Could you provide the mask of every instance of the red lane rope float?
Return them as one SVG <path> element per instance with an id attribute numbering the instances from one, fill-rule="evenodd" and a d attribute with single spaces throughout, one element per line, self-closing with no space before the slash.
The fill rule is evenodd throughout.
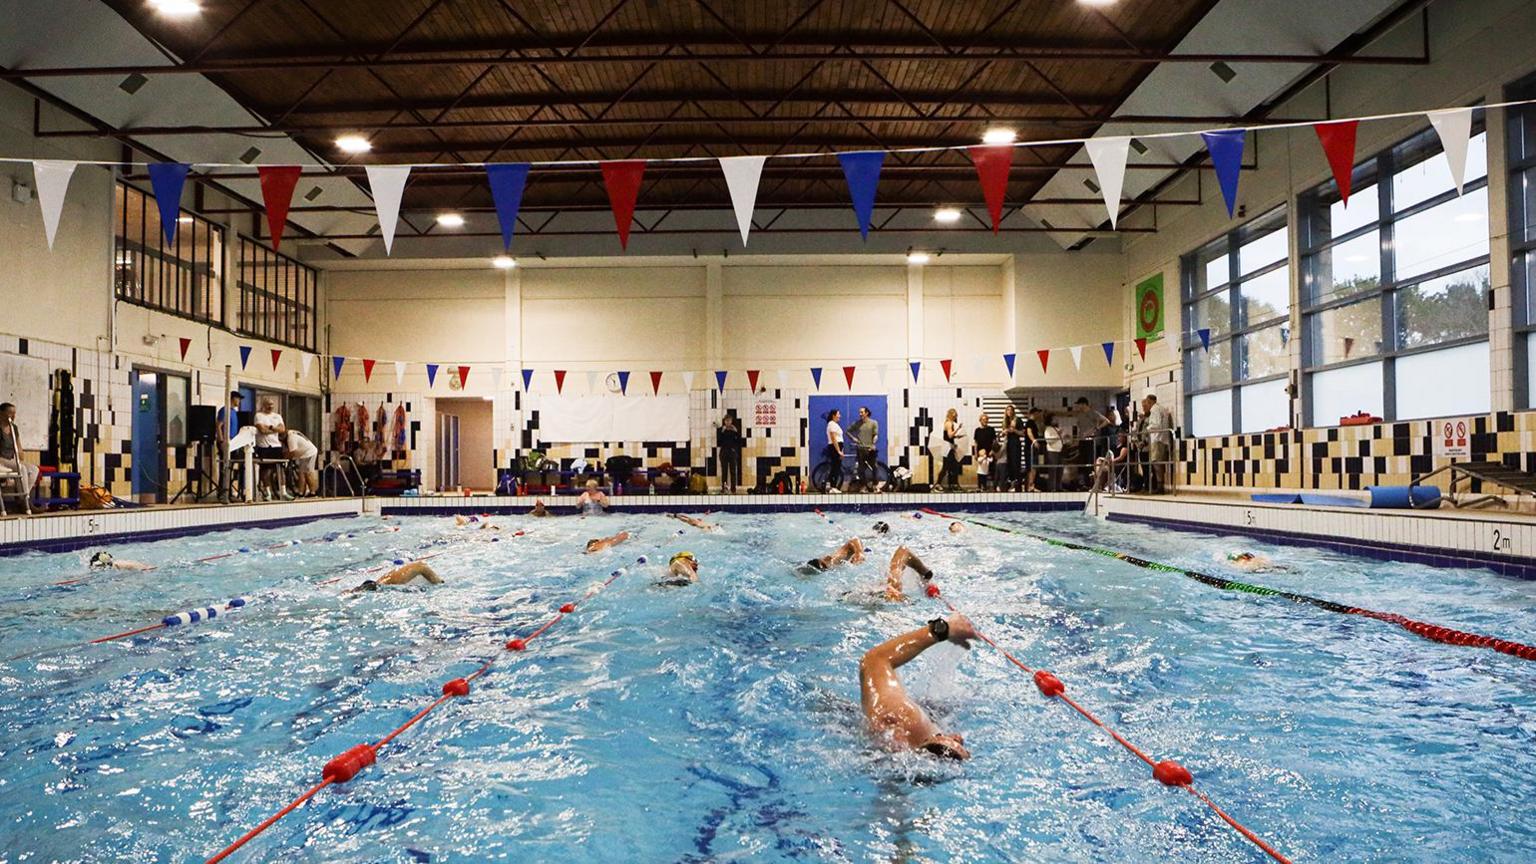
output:
<path id="1" fill-rule="evenodd" d="M 348 782 L 366 767 L 375 764 L 379 750 L 448 701 L 468 695 L 471 682 L 485 675 L 495 663 L 498 655 L 487 660 L 472 674 L 443 683 L 441 696 L 423 708 L 404 723 L 376 742 L 357 745 L 330 759 L 322 769 L 321 781 L 216 854 L 206 860 L 206 864 L 217 864 L 312 798 L 327 786 Z M 505 643 L 504 650 L 511 652 L 523 652 L 532 640 L 544 634 L 563 618 L 575 612 L 579 606 L 610 585 L 627 571 L 622 568 L 612 572 L 607 580 L 589 589 L 580 600 L 563 603 L 554 615 L 526 637 L 514 638 Z M 648 560 L 642 555 L 636 562 L 644 565 Z"/>
<path id="2" fill-rule="evenodd" d="M 1385 613 L 1305 595 L 1242 582 L 1143 559 L 1123 553 L 1029 533 L 923 508 L 923 512 L 939 517 L 968 522 L 996 531 L 1024 536 L 1058 547 L 1094 553 L 1147 569 L 1181 575 L 1215 588 L 1265 596 L 1275 596 L 1340 614 L 1356 615 L 1394 624 L 1425 639 L 1445 644 L 1491 649 L 1517 658 L 1536 661 L 1536 646 L 1469 632 L 1408 618 L 1394 613 Z"/>
<path id="3" fill-rule="evenodd" d="M 1066 694 L 1065 685 L 1056 675 L 1043 669 L 1032 669 L 978 629 L 977 637 L 998 651 L 1012 664 L 1031 677 L 1043 696 L 1063 702 L 1084 718 L 1108 734 L 1125 749 L 1151 767 L 1154 779 L 1165 785 L 1185 789 L 1208 807 L 1222 820 L 1274 860 L 1283 864 L 1291 864 L 1290 859 L 1232 817 L 1194 786 L 1191 772 L 1175 760 L 1156 760 Z M 942 604 L 951 612 L 961 612 L 948 599 L 943 597 L 937 584 L 929 583 L 924 593 Z"/>

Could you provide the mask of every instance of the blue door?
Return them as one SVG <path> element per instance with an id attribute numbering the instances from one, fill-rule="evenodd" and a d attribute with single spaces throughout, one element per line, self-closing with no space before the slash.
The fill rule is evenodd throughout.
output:
<path id="1" fill-rule="evenodd" d="M 867 407 L 873 419 L 879 424 L 876 445 L 877 461 L 884 464 L 888 457 L 889 428 L 887 422 L 887 397 L 883 395 L 848 395 L 813 395 L 808 399 L 809 421 L 807 439 L 809 462 L 813 469 L 823 461 L 823 452 L 826 446 L 826 414 L 835 408 L 841 412 L 839 424 L 846 432 L 857 420 L 859 407 Z M 843 468 L 845 477 L 851 480 L 855 475 L 856 449 L 852 442 L 852 436 L 845 436 Z"/>
<path id="2" fill-rule="evenodd" d="M 164 453 L 163 430 L 164 426 L 163 407 L 160 390 L 160 375 L 152 372 L 133 371 L 131 375 L 133 410 L 131 427 L 132 491 L 135 497 L 149 496 L 154 501 L 164 501 Z"/>

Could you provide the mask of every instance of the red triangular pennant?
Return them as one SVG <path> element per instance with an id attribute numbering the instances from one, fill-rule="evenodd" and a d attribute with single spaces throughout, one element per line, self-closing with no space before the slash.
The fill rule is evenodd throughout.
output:
<path id="1" fill-rule="evenodd" d="M 621 161 L 605 161 L 600 163 L 604 184 L 607 190 L 622 248 L 627 250 L 627 242 L 640 187 L 646 164 L 645 160 L 625 160 Z"/>
<path id="2" fill-rule="evenodd" d="M 366 382 L 371 381 L 371 373 L 375 365 L 375 360 L 369 359 L 363 359 L 362 364 Z"/>
<path id="3" fill-rule="evenodd" d="M 659 394 L 659 388 L 663 375 L 663 371 L 653 371 L 649 372 L 653 387 L 653 395 Z"/>
<path id="4" fill-rule="evenodd" d="M 1014 147 L 1006 145 L 976 146 L 968 148 L 968 152 L 976 168 L 990 216 L 994 233 L 998 233 L 1001 217 L 1001 213 L 1005 200 Z"/>
<path id="5" fill-rule="evenodd" d="M 262 166 L 257 169 L 273 249 L 278 249 L 294 191 L 302 170 L 300 166 Z"/>
<path id="6" fill-rule="evenodd" d="M 282 349 L 273 348 L 271 352 L 272 367 L 274 371 L 277 369 L 282 352 Z"/>
<path id="7" fill-rule="evenodd" d="M 1133 341 L 1137 349 L 1140 357 L 1144 362 L 1145 358 L 1147 340 L 1146 338 L 1137 338 Z"/>
<path id="8" fill-rule="evenodd" d="M 851 391 L 856 368 L 855 366 L 844 366 L 843 369 L 848 387 Z"/>
<path id="9" fill-rule="evenodd" d="M 467 385 L 467 378 L 471 368 L 467 365 L 462 365 L 458 367 L 461 388 Z"/>
<path id="10" fill-rule="evenodd" d="M 749 386 L 754 394 L 757 390 L 757 385 L 759 374 L 759 370 L 748 370 L 747 374 L 749 381 Z"/>
<path id="11" fill-rule="evenodd" d="M 1314 129 L 1322 146 L 1340 191 L 1341 200 L 1346 206 L 1351 190 L 1353 165 L 1356 149 L 1356 135 L 1359 120 L 1347 120 L 1335 122 L 1314 124 Z"/>
<path id="12" fill-rule="evenodd" d="M 1050 353 L 1050 349 L 1040 349 L 1036 351 L 1042 367 L 1042 373 L 1048 373 L 1048 365 Z"/>
<path id="13" fill-rule="evenodd" d="M 554 370 L 554 376 L 557 389 L 557 394 L 563 393 L 563 384 L 566 374 L 566 370 Z"/>
<path id="14" fill-rule="evenodd" d="M 944 359 L 940 361 L 941 368 L 945 376 L 946 382 L 950 382 L 952 367 L 952 359 Z"/>
<path id="15" fill-rule="evenodd" d="M 181 337 L 179 340 L 180 354 L 181 359 L 184 361 L 190 346 L 192 339 L 185 337 Z"/>

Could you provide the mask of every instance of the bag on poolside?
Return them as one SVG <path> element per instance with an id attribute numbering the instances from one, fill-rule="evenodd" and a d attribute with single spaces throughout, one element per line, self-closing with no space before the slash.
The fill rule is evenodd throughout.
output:
<path id="1" fill-rule="evenodd" d="M 532 450 L 527 453 L 524 458 L 524 466 L 526 470 L 533 471 L 540 470 L 541 466 L 545 459 L 545 452 L 538 450 Z"/>
<path id="2" fill-rule="evenodd" d="M 115 507 L 115 501 L 110 492 L 103 488 L 86 484 L 82 484 L 79 491 L 79 510 L 100 510 Z"/>
<path id="3" fill-rule="evenodd" d="M 688 484 L 688 491 L 693 494 L 705 494 L 707 491 L 707 481 L 702 473 L 691 473 Z"/>

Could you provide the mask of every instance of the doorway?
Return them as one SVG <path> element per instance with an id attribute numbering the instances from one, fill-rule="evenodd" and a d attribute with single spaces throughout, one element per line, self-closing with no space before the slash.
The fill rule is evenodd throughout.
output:
<path id="1" fill-rule="evenodd" d="M 189 381 L 188 377 L 146 369 L 134 369 L 129 373 L 133 404 L 131 427 L 131 493 L 140 503 L 161 503 L 166 502 L 170 479 L 167 464 L 167 448 L 187 446 Z"/>
<path id="2" fill-rule="evenodd" d="M 450 491 L 458 489 L 494 491 L 496 484 L 494 444 L 493 403 L 482 399 L 436 399 L 435 404 L 436 422 L 436 491 Z"/>
<path id="3" fill-rule="evenodd" d="M 883 395 L 850 395 L 814 395 L 809 397 L 808 408 L 810 419 L 807 438 L 809 463 L 814 478 L 815 470 L 824 460 L 823 452 L 827 444 L 825 415 L 834 408 L 840 412 L 839 425 L 846 431 L 857 421 L 859 408 L 867 407 L 878 426 L 876 445 L 877 462 L 884 464 L 888 457 L 889 428 L 887 422 L 887 397 Z M 850 434 L 844 441 L 843 476 L 850 480 L 856 476 L 856 446 Z"/>

